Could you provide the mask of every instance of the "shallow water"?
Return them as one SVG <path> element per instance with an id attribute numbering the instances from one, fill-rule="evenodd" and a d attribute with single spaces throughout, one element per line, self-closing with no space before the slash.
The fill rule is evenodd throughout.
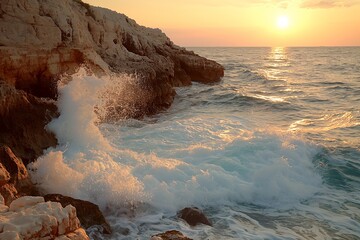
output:
<path id="1" fill-rule="evenodd" d="M 61 87 L 59 105 L 61 116 L 48 126 L 56 133 L 60 143 L 56 149 L 51 149 L 31 167 L 36 169 L 32 176 L 46 192 L 55 192 L 93 201 L 101 206 L 115 231 L 108 239 L 148 239 L 151 235 L 168 230 L 177 229 L 194 239 L 360 239 L 360 48 L 196 48 L 192 50 L 203 56 L 216 60 L 225 67 L 225 75 L 221 83 L 210 85 L 194 84 L 190 87 L 178 88 L 174 105 L 167 111 L 143 120 L 126 120 L 115 123 L 98 123 L 99 110 L 111 96 L 107 90 L 115 85 L 121 90 L 123 82 L 132 81 L 130 76 L 99 79 L 79 73 L 70 84 Z M 192 228 L 176 218 L 176 212 L 186 206 L 196 206 L 202 208 L 213 223 L 214 227 L 203 226 Z"/>

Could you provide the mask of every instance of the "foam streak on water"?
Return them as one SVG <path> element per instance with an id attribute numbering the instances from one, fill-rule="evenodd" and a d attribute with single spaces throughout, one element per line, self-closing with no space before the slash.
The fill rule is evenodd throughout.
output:
<path id="1" fill-rule="evenodd" d="M 104 119 L 112 104 L 120 104 L 114 94 L 126 92 L 126 84 L 130 84 L 137 79 L 131 76 L 104 77 L 100 79 L 86 74 L 83 70 L 72 77 L 72 81 L 65 85 L 61 85 L 58 105 L 61 115 L 49 124 L 48 128 L 55 132 L 59 140 L 59 147 L 49 150 L 30 167 L 33 171 L 32 178 L 46 192 L 63 194 L 92 201 L 100 205 L 105 212 L 115 232 L 108 239 L 147 239 L 153 234 L 172 229 L 178 229 L 195 239 L 354 239 L 360 235 L 360 163 L 359 138 L 360 114 L 359 105 L 360 81 L 359 68 L 359 48 L 272 49 L 262 48 L 210 48 L 194 50 L 223 64 L 227 70 L 222 83 L 214 85 L 195 84 L 190 87 L 176 89 L 178 94 L 173 105 L 168 111 L 153 117 L 140 120 L 126 120 L 108 123 Z M 186 206 L 197 206 L 202 208 L 213 222 L 215 227 L 191 228 L 176 218 L 176 211 Z"/>

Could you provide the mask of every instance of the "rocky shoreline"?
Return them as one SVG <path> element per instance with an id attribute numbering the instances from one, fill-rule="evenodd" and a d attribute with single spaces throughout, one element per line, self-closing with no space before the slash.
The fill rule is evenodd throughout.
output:
<path id="1" fill-rule="evenodd" d="M 56 197 L 36 197 L 22 197 L 29 195 L 36 196 L 41 194 L 31 182 L 26 165 L 36 160 L 46 148 L 57 146 L 57 140 L 54 134 L 45 130 L 45 126 L 55 117 L 59 115 L 56 105 L 57 93 L 57 81 L 65 74 L 73 74 L 83 65 L 98 76 L 123 73 L 136 74 L 139 80 L 126 89 L 129 93 L 141 97 L 125 98 L 112 115 L 121 118 L 139 118 L 167 109 L 172 103 L 176 93 L 174 87 L 191 85 L 192 81 L 204 83 L 218 82 L 224 74 L 224 68 L 216 62 L 206 59 L 173 44 L 167 36 L 158 29 L 147 28 L 139 25 L 133 20 L 124 15 L 103 8 L 93 7 L 78 0 L 6 0 L 0 2 L 0 201 L 0 219 L 8 219 L 0 222 L 0 238 L 5 239 L 53 239 L 60 236 L 64 239 L 87 239 L 85 232 L 81 228 L 72 208 L 56 204 Z M 44 209 L 50 209 L 47 216 L 52 216 L 51 211 L 63 212 L 61 221 L 73 222 L 66 231 L 60 230 L 61 226 L 57 224 L 48 226 L 48 232 L 35 232 L 29 235 L 16 228 L 10 219 L 20 212 L 32 212 L 35 216 Z M 17 208 L 16 201 L 20 201 L 25 206 Z M 67 197 L 56 196 L 69 204 Z M 82 220 L 81 226 L 89 227 Z M 72 199 L 71 205 L 77 205 Z M 56 214 L 55 218 L 59 223 L 59 218 Z M 14 236 L 5 238 L 1 236 Z M 80 211 L 77 206 L 78 216 Z"/>

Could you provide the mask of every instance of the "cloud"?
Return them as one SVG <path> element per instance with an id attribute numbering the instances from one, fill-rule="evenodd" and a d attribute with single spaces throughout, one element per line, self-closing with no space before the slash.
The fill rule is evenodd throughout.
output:
<path id="1" fill-rule="evenodd" d="M 300 5 L 301 8 L 327 8 L 346 7 L 350 7 L 359 4 L 360 2 L 359 0 L 347 0 L 343 1 L 339 0 L 304 0 Z"/>

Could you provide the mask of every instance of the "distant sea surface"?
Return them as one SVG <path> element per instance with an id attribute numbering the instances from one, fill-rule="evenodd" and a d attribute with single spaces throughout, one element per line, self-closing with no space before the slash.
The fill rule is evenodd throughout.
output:
<path id="1" fill-rule="evenodd" d="M 96 202 L 101 206 L 114 230 L 114 234 L 105 239 L 149 239 L 151 235 L 175 229 L 194 239 L 360 239 L 360 47 L 321 47 L 317 48 L 191 48 L 195 53 L 214 60 L 225 66 L 225 75 L 221 82 L 209 85 L 194 83 L 191 87 L 176 88 L 177 95 L 171 108 L 163 113 L 141 120 L 126 120 L 115 123 L 98 123 L 93 111 L 98 100 L 91 101 L 73 97 L 72 93 L 82 91 L 89 87 L 85 96 L 96 96 L 97 90 L 102 86 L 95 77 L 79 77 L 62 89 L 61 116 L 52 126 L 63 145 L 56 150 L 49 150 L 38 163 L 34 179 L 41 183 L 43 171 L 50 173 L 55 167 L 58 171 L 71 172 L 67 177 L 54 174 L 47 177 L 56 183 L 50 186 L 42 185 L 46 191 L 55 191 Z M 176 217 L 176 211 L 189 206 L 200 207 L 212 222 L 214 227 L 203 226 L 190 227 Z M 61 131 L 62 127 L 72 125 L 79 126 L 87 125 L 87 130 Z M 54 166 L 44 164 L 51 159 Z M 95 239 L 95 233 L 89 232 Z"/>

